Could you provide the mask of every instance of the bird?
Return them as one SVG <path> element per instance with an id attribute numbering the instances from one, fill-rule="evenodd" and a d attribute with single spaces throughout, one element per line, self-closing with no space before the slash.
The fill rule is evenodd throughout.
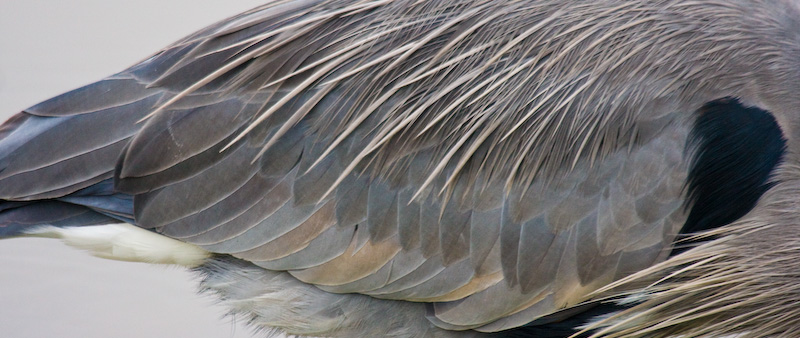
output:
<path id="1" fill-rule="evenodd" d="M 201 288 L 267 334 L 343 337 L 724 337 L 795 337 L 800 329 L 797 280 L 798 148 L 800 93 L 800 3 L 793 0 L 595 0 L 591 1 L 373 0 L 288 0 L 271 2 L 204 28 L 121 72 L 25 109 L 0 127 L 0 237 L 54 237 L 105 258 L 187 266 L 202 277 Z"/>

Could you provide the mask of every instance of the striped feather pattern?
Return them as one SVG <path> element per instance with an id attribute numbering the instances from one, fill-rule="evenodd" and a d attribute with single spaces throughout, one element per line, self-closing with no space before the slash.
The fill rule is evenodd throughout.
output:
<path id="1" fill-rule="evenodd" d="M 787 81 L 784 45 L 773 43 L 743 43 L 776 26 L 758 20 L 742 21 L 751 9 L 737 1 L 633 1 L 339 0 L 325 1 L 276 1 L 208 27 L 114 76 L 33 107 L 10 120 L 0 131 L 0 198 L 13 201 L 57 198 L 135 222 L 141 227 L 247 261 L 333 293 L 358 293 L 381 299 L 430 303 L 427 318 L 438 328 L 494 332 L 517 327 L 588 300 L 600 287 L 665 259 L 686 216 L 684 190 L 689 164 L 687 141 L 695 109 L 710 99 L 731 95 L 769 99 L 742 69 L 757 71 L 777 83 Z M 110 179 L 129 209 L 72 193 Z M 767 9 L 767 1 L 750 1 Z"/>

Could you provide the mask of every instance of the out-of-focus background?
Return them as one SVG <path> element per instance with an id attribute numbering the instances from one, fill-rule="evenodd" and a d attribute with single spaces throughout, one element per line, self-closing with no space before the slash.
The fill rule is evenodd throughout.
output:
<path id="1" fill-rule="evenodd" d="M 103 260 L 65 246 L 56 240 L 38 239 L 0 240 L 0 336 L 12 338 L 43 337 L 78 338 L 113 337 L 144 337 L 241 338 L 254 336 L 250 329 L 224 315 L 225 309 L 215 304 L 210 296 L 197 295 L 197 277 L 182 268 Z M 258 5 L 266 0 L 29 0 L 23 1 L 1 0 L 0 5 L 0 119 L 4 120 L 14 113 L 53 96 L 100 79 L 142 60 L 162 47 L 207 25 Z"/>

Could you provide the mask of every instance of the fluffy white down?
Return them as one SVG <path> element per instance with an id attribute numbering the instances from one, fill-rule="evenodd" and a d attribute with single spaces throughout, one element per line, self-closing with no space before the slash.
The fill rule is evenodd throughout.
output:
<path id="1" fill-rule="evenodd" d="M 160 264 L 173 264 L 191 267 L 200 266 L 211 254 L 198 246 L 169 238 L 126 223 L 91 226 L 60 228 L 51 226 L 38 227 L 27 232 L 29 236 L 40 237 L 58 238 L 68 245 L 85 250 L 96 256 L 109 259 Z"/>

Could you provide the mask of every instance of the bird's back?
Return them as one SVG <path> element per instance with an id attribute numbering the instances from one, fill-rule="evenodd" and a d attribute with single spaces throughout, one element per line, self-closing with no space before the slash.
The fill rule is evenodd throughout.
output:
<path id="1" fill-rule="evenodd" d="M 781 44 L 750 42 L 764 32 L 743 32 L 755 23 L 741 19 L 751 9 L 740 2 L 634 1 L 278 1 L 211 26 L 106 79 L 31 107 L 7 122 L 0 132 L 0 191 L 6 235 L 29 233 L 35 224 L 63 227 L 124 221 L 220 255 L 203 267 L 211 286 L 269 325 L 307 335 L 447 335 L 449 329 L 471 334 L 550 324 L 588 309 L 594 290 L 667 259 L 682 227 L 694 231 L 725 225 L 744 215 L 768 187 L 766 180 L 786 147 L 774 118 L 762 109 L 747 110 L 761 63 L 782 56 Z M 719 190 L 721 178 L 709 171 L 730 171 L 738 189 Z M 744 203 L 727 205 L 714 199 L 721 192 L 747 195 Z M 714 111 L 742 113 L 740 122 L 719 119 Z M 703 165 L 720 161 L 711 152 L 739 160 L 721 167 Z M 762 166 L 747 167 L 751 154 L 764 154 Z M 759 4 L 760 16 L 780 7 Z M 386 324 L 377 328 L 356 317 Z M 726 221 L 694 224 L 712 218 Z"/>

